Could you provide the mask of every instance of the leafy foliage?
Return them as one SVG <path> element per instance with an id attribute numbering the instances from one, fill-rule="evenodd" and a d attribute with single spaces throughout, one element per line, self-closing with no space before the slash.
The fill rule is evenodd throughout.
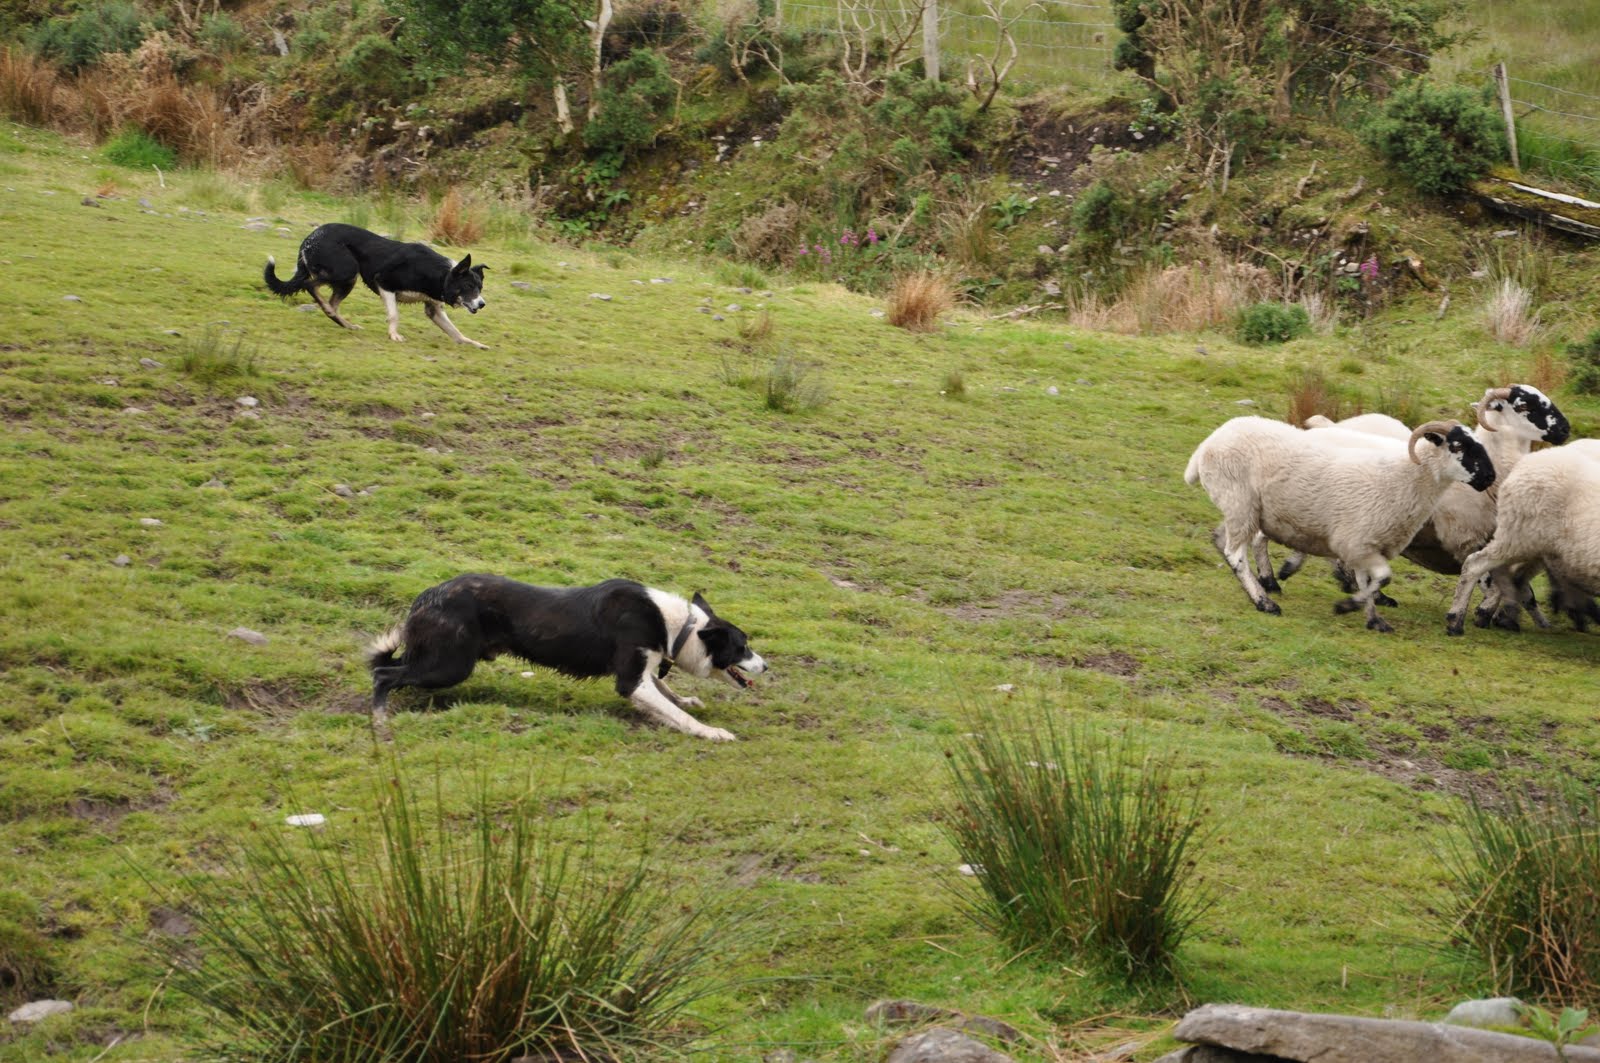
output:
<path id="1" fill-rule="evenodd" d="M 1570 388 L 1582 394 L 1600 394 L 1600 329 L 1596 329 L 1583 341 L 1568 344 L 1567 352 L 1571 363 Z"/>
<path id="2" fill-rule="evenodd" d="M 1238 338 L 1243 342 L 1255 345 L 1279 343 L 1309 335 L 1311 330 L 1309 314 L 1302 305 L 1263 301 L 1248 307 L 1241 312 L 1237 330 Z"/>
<path id="3" fill-rule="evenodd" d="M 147 169 L 153 165 L 166 169 L 174 168 L 177 161 L 175 152 L 139 129 L 130 127 L 123 130 L 104 144 L 101 150 L 108 161 L 118 165 L 140 169 Z"/>
<path id="4" fill-rule="evenodd" d="M 665 58 L 655 50 L 644 47 L 608 68 L 605 73 L 598 114 L 583 129 L 584 142 L 591 150 L 602 155 L 627 156 L 649 146 L 669 114 L 677 89 Z"/>
<path id="5" fill-rule="evenodd" d="M 1451 881 L 1450 925 L 1454 935 L 1479 957 L 1498 992 L 1566 1000 L 1593 999 L 1600 993 L 1600 873 L 1600 797 L 1590 793 L 1582 797 L 1558 797 L 1543 806 L 1526 797 L 1514 795 L 1499 809 L 1488 808 L 1473 797 L 1459 815 L 1460 840 L 1446 855 Z"/>
<path id="6" fill-rule="evenodd" d="M 945 828 L 961 857 L 975 872 L 980 894 L 969 903 L 972 916 L 1019 951 L 1079 959 L 1132 980 L 1171 974 L 1175 953 L 1210 902 L 1196 890 L 1190 848 L 1201 827 L 1197 784 L 1174 780 L 1172 758 L 1147 754 L 1125 734 L 1115 740 L 1100 739 L 1078 724 L 1063 729 L 1048 711 L 1027 719 L 986 712 L 972 719 L 972 739 L 948 755 L 957 800 Z"/>
<path id="7" fill-rule="evenodd" d="M 1361 130 L 1368 143 L 1421 191 L 1432 194 L 1455 193 L 1506 155 L 1505 139 L 1501 123 L 1482 93 L 1463 86 L 1438 87 L 1418 78 L 1399 88 L 1385 103 L 1380 111 Z"/>
<path id="8" fill-rule="evenodd" d="M 405 20 L 402 25 L 403 40 L 438 73 L 460 73 L 466 69 L 469 58 L 510 63 L 530 84 L 547 84 L 578 59 L 585 41 L 585 9 L 574 0 L 385 0 L 392 12 Z"/>
<path id="9" fill-rule="evenodd" d="M 281 827 L 255 832 L 230 861 L 227 879 L 196 882 L 187 901 L 199 925 L 201 958 L 195 963 L 188 945 L 174 945 L 174 988 L 223 1015 L 218 1055 L 271 1061 L 381 1059 L 424 1063 L 534 1055 L 612 1058 L 624 1047 L 651 1043 L 697 992 L 698 978 L 727 924 L 717 927 L 704 906 L 671 904 L 642 860 L 618 874 L 608 873 L 587 852 L 559 844 L 537 829 L 545 815 L 529 801 L 503 809 L 480 782 L 467 823 L 420 802 L 400 776 L 393 776 L 373 818 L 326 840 L 285 838 Z"/>
<path id="10" fill-rule="evenodd" d="M 134 5 L 123 0 L 103 0 L 79 8 L 70 15 L 55 17 L 37 25 L 29 37 L 29 43 L 38 54 L 57 63 L 68 71 L 76 72 L 93 64 L 105 53 L 132 51 L 145 37 L 144 19 Z"/>

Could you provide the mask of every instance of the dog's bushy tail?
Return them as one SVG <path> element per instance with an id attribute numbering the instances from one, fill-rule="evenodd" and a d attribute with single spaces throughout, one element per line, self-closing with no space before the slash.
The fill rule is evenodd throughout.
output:
<path id="1" fill-rule="evenodd" d="M 402 645 L 404 624 L 395 626 L 371 643 L 366 650 L 365 657 L 369 669 L 396 664 L 395 653 Z"/>
<path id="2" fill-rule="evenodd" d="M 269 256 L 264 272 L 264 280 L 267 287 L 275 294 L 281 297 L 287 297 L 305 289 L 309 275 L 302 265 L 298 264 L 295 274 L 286 281 L 278 278 L 275 272 L 275 260 L 273 256 Z"/>

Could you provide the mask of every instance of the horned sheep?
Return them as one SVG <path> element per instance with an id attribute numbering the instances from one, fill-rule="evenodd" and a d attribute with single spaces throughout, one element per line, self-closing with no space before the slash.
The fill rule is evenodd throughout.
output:
<path id="1" fill-rule="evenodd" d="M 1486 449 L 1456 421 L 1432 421 L 1411 431 L 1405 455 L 1332 447 L 1313 439 L 1315 434 L 1266 418 L 1242 417 L 1227 421 L 1199 445 L 1187 465 L 1185 481 L 1202 484 L 1224 517 L 1220 549 L 1249 598 L 1263 613 L 1280 613 L 1251 569 L 1248 556 L 1259 534 L 1293 549 L 1338 559 L 1357 579 L 1356 602 L 1365 606 L 1368 629 L 1393 630 L 1377 613 L 1375 598 L 1392 573 L 1387 563 L 1407 544 L 1433 511 L 1440 496 L 1451 483 L 1463 482 L 1482 492 L 1496 476 Z"/>

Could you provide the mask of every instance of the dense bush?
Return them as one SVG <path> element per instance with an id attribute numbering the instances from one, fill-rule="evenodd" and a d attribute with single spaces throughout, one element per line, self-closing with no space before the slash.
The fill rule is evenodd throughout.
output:
<path id="1" fill-rule="evenodd" d="M 602 156 L 624 157 L 650 146 L 676 98 L 677 88 L 665 58 L 654 49 L 639 49 L 606 70 L 600 96 L 599 114 L 582 129 L 584 142 L 592 152 Z"/>
<path id="2" fill-rule="evenodd" d="M 1311 330 L 1309 314 L 1302 305 L 1265 301 L 1254 304 L 1241 311 L 1237 329 L 1238 338 L 1245 343 L 1257 345 L 1283 342 L 1309 335 Z"/>
<path id="3" fill-rule="evenodd" d="M 222 876 L 200 882 L 180 904 L 197 915 L 199 941 L 158 944 L 171 966 L 172 986 L 219 1013 L 213 1046 L 222 1058 L 270 1061 L 375 1060 L 422 1063 L 539 1058 L 614 1059 L 628 1047 L 668 1036 L 673 1017 L 704 988 L 700 978 L 729 926 L 702 903 L 674 903 L 643 863 L 610 873 L 583 853 L 555 843 L 538 826 L 547 816 L 530 800 L 504 807 L 481 785 L 465 819 L 423 804 L 396 778 L 369 819 L 348 818 L 326 835 L 288 836 L 281 824 L 253 833 Z"/>
<path id="4" fill-rule="evenodd" d="M 118 165 L 141 169 L 157 166 L 166 169 L 174 169 L 177 161 L 175 152 L 137 128 L 127 128 L 103 144 L 102 151 L 107 160 Z"/>
<path id="5" fill-rule="evenodd" d="M 28 41 L 36 52 L 72 72 L 77 72 L 97 61 L 103 54 L 131 51 L 143 41 L 146 32 L 144 19 L 133 5 L 122 0 L 104 0 L 80 8 L 70 15 L 53 18 L 36 26 Z"/>
<path id="6" fill-rule="evenodd" d="M 1417 78 L 1400 87 L 1362 128 L 1363 138 L 1419 190 L 1432 194 L 1450 194 L 1458 191 L 1506 155 L 1504 128 L 1482 93 L 1463 86 L 1439 87 Z"/>
<path id="7" fill-rule="evenodd" d="M 1148 755 L 1128 738 L 1102 739 L 1075 725 L 1063 730 L 1048 711 L 1024 718 L 982 712 L 972 721 L 971 738 L 948 755 L 956 801 L 944 827 L 963 861 L 976 871 L 977 894 L 969 901 L 972 916 L 1019 951 L 1079 961 L 1130 979 L 1170 976 L 1176 951 L 1210 903 L 1196 888 L 1191 848 L 1201 824 L 1197 785 L 1174 780 L 1172 758 Z"/>
<path id="8" fill-rule="evenodd" d="M 384 98 L 397 100 L 406 98 L 417 84 L 407 59 L 388 37 L 378 32 L 361 35 L 339 58 L 336 67 L 341 83 L 348 86 L 355 98 L 369 100 Z"/>
<path id="9" fill-rule="evenodd" d="M 239 20 L 227 12 L 217 11 L 206 17 L 196 35 L 196 42 L 209 54 L 217 56 L 229 56 L 246 50 L 250 43 L 248 35 Z"/>
<path id="10" fill-rule="evenodd" d="M 1446 855 L 1451 879 L 1450 931 L 1481 960 L 1497 992 L 1573 1002 L 1600 998 L 1600 829 L 1600 797 L 1590 793 L 1580 798 L 1556 798 L 1541 806 L 1529 798 L 1513 796 L 1501 808 L 1491 809 L 1473 798 L 1459 816 L 1460 840 Z"/>
<path id="11" fill-rule="evenodd" d="M 1583 341 L 1569 344 L 1567 350 L 1571 364 L 1569 383 L 1573 390 L 1582 394 L 1600 394 L 1600 330 L 1595 330 Z"/>

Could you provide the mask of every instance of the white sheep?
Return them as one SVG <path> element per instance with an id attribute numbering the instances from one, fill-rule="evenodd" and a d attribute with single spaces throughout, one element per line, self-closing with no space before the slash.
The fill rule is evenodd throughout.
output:
<path id="1" fill-rule="evenodd" d="M 1518 596 L 1509 576 L 1513 566 L 1534 562 L 1544 564 L 1557 584 L 1559 602 L 1562 587 L 1580 588 L 1585 595 L 1600 592 L 1600 457 L 1591 446 L 1569 446 L 1527 455 L 1498 488 L 1498 520 L 1494 536 L 1486 546 L 1466 559 L 1447 618 L 1447 633 L 1461 635 L 1464 615 L 1475 585 L 1483 576 L 1491 576 L 1499 596 L 1514 607 Z"/>
<path id="2" fill-rule="evenodd" d="M 1329 446 L 1306 431 L 1266 418 L 1244 417 L 1228 420 L 1197 447 L 1184 474 L 1187 483 L 1201 483 L 1223 515 L 1221 550 L 1248 597 L 1263 613 L 1280 613 L 1250 568 L 1248 556 L 1259 534 L 1296 550 L 1340 560 L 1357 580 L 1356 603 L 1366 607 L 1368 629 L 1392 630 L 1376 611 L 1375 595 L 1391 576 L 1388 561 L 1404 547 L 1433 510 L 1446 485 L 1460 481 L 1482 491 L 1494 481 L 1494 469 L 1485 449 L 1456 421 L 1435 421 L 1418 427 L 1411 434 L 1404 455 Z"/>

